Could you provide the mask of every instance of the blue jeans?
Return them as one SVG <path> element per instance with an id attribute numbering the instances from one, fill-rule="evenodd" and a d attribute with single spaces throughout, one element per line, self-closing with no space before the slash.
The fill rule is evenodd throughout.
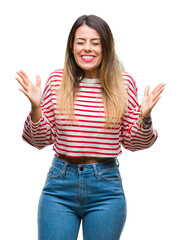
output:
<path id="1" fill-rule="evenodd" d="M 76 240 L 78 235 L 80 224 L 82 219 L 83 240 L 119 240 L 126 220 L 126 201 L 122 185 L 122 182 L 116 157 L 105 161 L 91 164 L 71 164 L 59 159 L 55 155 L 50 169 L 40 198 L 38 212 L 38 240 Z"/>

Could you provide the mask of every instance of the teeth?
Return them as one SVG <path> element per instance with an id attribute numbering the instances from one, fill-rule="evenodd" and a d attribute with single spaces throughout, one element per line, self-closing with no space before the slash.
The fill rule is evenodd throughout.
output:
<path id="1" fill-rule="evenodd" d="M 82 56 L 82 58 L 87 59 L 93 59 L 95 57 L 93 56 Z"/>

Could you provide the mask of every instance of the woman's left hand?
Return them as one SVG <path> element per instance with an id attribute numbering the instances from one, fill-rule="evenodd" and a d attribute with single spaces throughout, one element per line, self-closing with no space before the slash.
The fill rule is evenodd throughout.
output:
<path id="1" fill-rule="evenodd" d="M 154 88 L 150 94 L 149 95 L 150 86 L 148 86 L 145 88 L 144 95 L 141 106 L 142 112 L 142 118 L 145 119 L 143 118 L 148 118 L 150 115 L 153 108 L 161 97 L 162 96 L 160 96 L 164 89 L 165 85 L 164 83 L 161 83 L 159 84 Z"/>

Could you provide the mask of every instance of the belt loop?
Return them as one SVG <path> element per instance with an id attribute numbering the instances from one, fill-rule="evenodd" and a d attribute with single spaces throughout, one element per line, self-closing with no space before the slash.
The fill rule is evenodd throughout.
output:
<path id="1" fill-rule="evenodd" d="M 68 162 L 65 162 L 64 166 L 62 170 L 62 175 L 64 176 L 67 168 Z"/>
<path id="2" fill-rule="evenodd" d="M 117 166 L 119 169 L 119 162 L 117 157 L 116 156 Z"/>
<path id="3" fill-rule="evenodd" d="M 95 176 L 98 176 L 99 171 L 97 171 L 96 164 L 96 163 L 91 164 L 93 165 L 94 171 Z"/>

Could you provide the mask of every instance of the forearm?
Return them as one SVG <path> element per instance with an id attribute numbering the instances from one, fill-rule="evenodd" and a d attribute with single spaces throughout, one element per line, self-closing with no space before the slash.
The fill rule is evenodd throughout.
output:
<path id="1" fill-rule="evenodd" d="M 39 122 L 40 119 L 42 114 L 41 107 L 40 106 L 38 107 L 34 107 L 32 104 L 31 111 L 31 119 L 33 123 L 35 123 Z"/>
<path id="2" fill-rule="evenodd" d="M 124 116 L 122 124 L 122 145 L 127 149 L 133 151 L 144 149 L 151 147 L 156 140 L 157 138 L 157 131 L 153 129 L 152 122 L 148 123 L 147 127 L 144 125 L 142 121 L 138 121 L 143 119 L 139 116 L 141 116 L 141 110 L 139 110 L 135 108 L 135 111 L 127 113 Z"/>
<path id="3" fill-rule="evenodd" d="M 33 110 L 28 116 L 25 122 L 22 136 L 24 140 L 33 146 L 39 149 L 41 149 L 53 143 L 53 142 L 55 138 L 55 132 L 56 134 L 55 126 L 50 123 L 48 119 L 44 114 L 42 108 L 42 111 L 40 115 L 38 115 L 39 112 L 37 108 L 36 110 L 38 111 Z M 32 122 L 35 121 L 37 122 Z"/>
<path id="4" fill-rule="evenodd" d="M 124 136 L 122 142 L 123 146 L 127 149 L 131 151 L 134 151 L 146 149 L 152 146 L 156 140 L 158 136 L 157 132 L 152 126 L 148 129 L 142 129 L 136 124 L 135 124 L 130 131 L 127 132 Z"/>
<path id="5" fill-rule="evenodd" d="M 52 92 L 50 87 L 51 83 L 51 78 L 50 77 L 46 83 L 43 95 L 41 94 L 40 83 L 40 79 L 37 78 L 36 85 L 36 87 L 31 83 L 29 79 L 28 79 L 24 77 L 23 76 L 24 82 L 21 86 L 26 88 L 23 91 L 25 94 L 29 99 L 31 103 L 31 110 L 25 122 L 22 136 L 24 140 L 33 146 L 39 149 L 41 149 L 53 143 L 55 139 L 56 133 L 55 126 L 55 122 L 54 105 L 52 99 Z M 28 87 L 29 87 L 31 91 L 27 93 L 27 87 L 24 85 L 29 84 Z M 34 94 L 31 93 L 33 92 Z"/>

